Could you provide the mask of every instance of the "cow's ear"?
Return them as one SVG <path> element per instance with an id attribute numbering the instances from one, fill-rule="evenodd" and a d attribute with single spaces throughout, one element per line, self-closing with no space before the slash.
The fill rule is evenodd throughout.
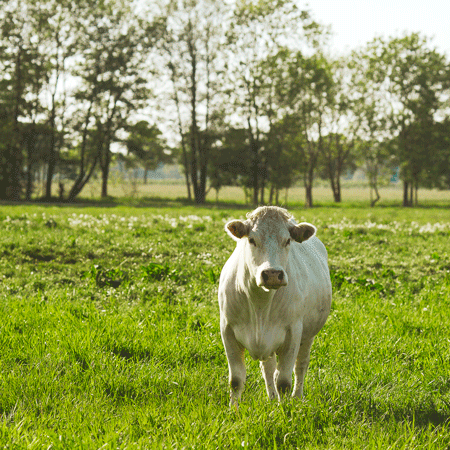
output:
<path id="1" fill-rule="evenodd" d="M 243 237 L 248 235 L 249 229 L 249 225 L 245 222 L 237 220 L 233 220 L 233 221 L 228 222 L 225 227 L 226 232 L 235 240 L 237 241 Z"/>
<path id="2" fill-rule="evenodd" d="M 289 231 L 292 238 L 296 241 L 300 243 L 306 240 L 315 235 L 316 231 L 316 228 L 311 224 L 305 222 L 296 225 L 292 227 Z"/>

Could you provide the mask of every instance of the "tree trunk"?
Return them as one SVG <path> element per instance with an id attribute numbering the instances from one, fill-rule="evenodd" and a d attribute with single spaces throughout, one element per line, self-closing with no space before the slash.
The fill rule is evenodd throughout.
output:
<path id="1" fill-rule="evenodd" d="M 10 165 L 11 170 L 9 174 L 10 176 L 10 182 L 8 188 L 7 194 L 7 198 L 15 201 L 19 201 L 21 196 L 22 187 L 21 186 L 21 180 L 22 176 L 21 171 L 21 153 L 19 145 L 14 145 L 11 148 L 10 156 L 11 154 Z"/>
<path id="2" fill-rule="evenodd" d="M 19 144 L 19 122 L 20 106 L 22 94 L 22 48 L 19 44 L 17 55 L 15 72 L 16 80 L 14 106 L 13 110 L 12 127 L 9 141 L 6 147 L 5 155 L 2 162 L 2 176 L 0 190 L 0 194 L 1 198 L 19 201 L 21 193 L 21 167 L 22 159 L 21 150 Z"/>
<path id="3" fill-rule="evenodd" d="M 273 204 L 273 200 L 275 192 L 275 186 L 272 182 L 269 194 L 269 205 L 271 205 Z"/>
<path id="4" fill-rule="evenodd" d="M 190 178 L 189 166 L 186 148 L 185 145 L 183 137 L 182 139 L 183 159 L 185 171 L 185 178 L 187 193 L 189 203 L 190 202 L 192 201 Z"/>
<path id="5" fill-rule="evenodd" d="M 204 161 L 199 160 L 200 158 L 200 146 L 199 133 L 197 119 L 197 55 L 194 41 L 192 35 L 189 35 L 187 42 L 189 54 L 191 58 L 191 84 L 190 88 L 191 98 L 191 156 L 191 176 L 194 193 L 194 199 L 197 204 L 202 204 L 205 200 L 205 192 L 202 180 L 203 172 L 203 167 Z M 200 180 L 198 179 L 199 175 L 198 170 L 200 166 Z"/>
<path id="6" fill-rule="evenodd" d="M 27 166 L 26 183 L 25 198 L 28 202 L 31 198 L 33 187 L 33 173 L 34 167 L 33 160 L 33 156 L 36 150 L 36 137 L 35 126 L 36 124 L 34 119 L 32 124 L 27 141 Z"/>
<path id="7" fill-rule="evenodd" d="M 305 200 L 305 207 L 309 208 L 313 207 L 313 197 L 312 193 L 314 176 L 314 170 L 316 162 L 315 160 L 316 156 L 312 153 L 310 148 L 310 160 L 308 164 L 308 168 L 304 176 L 305 194 L 306 195 Z"/>
<path id="8" fill-rule="evenodd" d="M 311 208 L 313 205 L 312 190 L 312 186 L 308 185 L 305 185 L 305 207 L 307 208 Z"/>
<path id="9" fill-rule="evenodd" d="M 25 200 L 30 201 L 31 199 L 33 184 L 33 171 L 32 173 L 33 168 L 32 164 L 29 160 L 28 162 L 26 184 Z"/>
<path id="10" fill-rule="evenodd" d="M 99 148 L 100 162 L 102 174 L 102 183 L 101 198 L 105 198 L 108 197 L 108 182 L 111 159 L 111 145 L 114 135 L 114 121 L 117 104 L 121 97 L 122 91 L 119 91 L 114 98 L 114 102 L 106 121 L 106 127 L 104 136 L 104 140 L 102 137 L 102 130 L 103 126 L 99 123 L 98 129 L 99 133 L 98 140 L 99 138 Z"/>
<path id="11" fill-rule="evenodd" d="M 190 182 L 189 171 L 189 167 L 187 162 L 186 160 L 185 171 L 185 178 L 187 193 L 188 201 L 191 202 L 192 200 L 191 187 Z"/>
<path id="12" fill-rule="evenodd" d="M 90 121 L 94 95 L 93 95 L 88 109 L 87 111 L 84 125 L 80 150 L 80 166 L 79 173 L 76 179 L 73 184 L 68 196 L 68 201 L 73 201 L 75 198 L 81 191 L 87 181 L 84 181 L 86 177 L 86 151 L 87 147 L 88 127 L 89 121 Z M 87 180 L 89 179 L 97 163 L 99 156 L 98 151 L 96 156 L 90 172 L 87 176 Z"/>
<path id="13" fill-rule="evenodd" d="M 333 168 L 333 163 L 331 155 L 327 155 L 328 161 L 328 175 L 330 182 L 333 195 L 334 202 L 339 203 L 341 202 L 341 196 L 340 175 L 341 175 L 338 161 L 334 161 L 337 167 Z"/>
<path id="14" fill-rule="evenodd" d="M 88 173 L 84 173 L 83 172 L 84 176 L 79 176 L 76 181 L 72 187 L 70 192 L 68 196 L 68 201 L 72 203 L 79 194 L 90 179 L 96 167 L 99 158 L 97 157 L 100 155 L 97 155 L 94 160 L 90 169 Z"/>
<path id="15" fill-rule="evenodd" d="M 313 206 L 313 197 L 312 193 L 313 181 L 313 169 L 310 168 L 306 174 L 305 173 L 305 178 L 304 182 L 305 186 L 305 207 L 308 208 L 312 208 Z"/>
<path id="16" fill-rule="evenodd" d="M 99 147 L 98 151 L 100 156 L 99 160 L 100 160 L 101 175 L 102 179 L 101 194 L 101 198 L 108 198 L 108 182 L 110 165 L 111 159 L 110 144 L 110 140 L 109 136 L 107 136 L 104 143 L 100 137 L 100 142 L 98 143 Z M 109 135 L 109 132 L 106 133 Z"/>
<path id="17" fill-rule="evenodd" d="M 46 188 L 46 192 L 45 196 L 46 200 L 51 200 L 52 188 L 52 182 L 56 166 L 56 132 L 55 128 L 56 106 L 55 102 L 56 92 L 58 82 L 59 74 L 59 62 L 57 65 L 57 79 L 56 79 L 54 92 L 52 94 L 52 105 L 50 121 L 50 129 L 51 133 L 50 142 L 48 164 L 47 175 Z"/>
<path id="18" fill-rule="evenodd" d="M 255 207 L 258 205 L 259 191 L 259 179 L 258 164 L 257 149 L 254 148 L 254 152 L 252 164 L 252 173 L 253 195 L 253 204 Z"/>
<path id="19" fill-rule="evenodd" d="M 328 154 L 327 156 L 327 160 L 328 176 L 330 183 L 333 195 L 334 201 L 336 201 L 336 190 L 334 174 L 332 165 L 331 154 Z"/>
<path id="20" fill-rule="evenodd" d="M 341 190 L 340 181 L 339 176 L 335 182 L 335 187 L 333 193 L 334 197 L 334 201 L 337 203 L 340 203 L 341 201 Z"/>
<path id="21" fill-rule="evenodd" d="M 209 146 L 210 144 L 207 134 L 202 141 L 203 142 L 199 142 L 200 169 L 199 177 L 200 185 L 199 183 L 200 197 L 200 202 L 201 204 L 205 203 L 207 193 L 206 189 L 207 181 L 207 170 L 208 164 Z"/>
<path id="22" fill-rule="evenodd" d="M 408 183 L 409 182 L 405 181 L 403 183 L 403 201 L 402 206 L 407 207 L 408 205 Z"/>
<path id="23" fill-rule="evenodd" d="M 193 149 L 192 146 L 193 144 L 191 140 L 191 151 L 190 172 L 191 180 L 194 196 L 194 200 L 197 204 L 198 193 L 198 189 L 197 170 L 197 160 L 194 147 Z"/>
<path id="24" fill-rule="evenodd" d="M 259 157 L 258 146 L 255 139 L 251 126 L 250 115 L 247 118 L 248 127 L 250 142 L 250 146 L 252 153 L 251 174 L 252 178 L 253 200 L 253 204 L 255 207 L 258 205 L 259 193 Z"/>
<path id="25" fill-rule="evenodd" d="M 46 200 L 51 200 L 52 196 L 52 186 L 53 176 L 55 172 L 56 164 L 56 152 L 55 148 L 56 144 L 55 119 L 56 115 L 56 107 L 55 103 L 56 87 L 55 91 L 52 95 L 52 109 L 50 117 L 50 144 L 48 156 L 47 179 L 47 183 L 45 187 L 45 196 Z"/>
<path id="26" fill-rule="evenodd" d="M 108 196 L 108 186 L 109 168 L 109 164 L 106 166 L 102 167 L 102 183 L 101 194 L 101 198 L 107 198 Z"/>
<path id="27" fill-rule="evenodd" d="M 59 33 L 57 33 L 56 38 L 56 66 L 55 70 L 56 76 L 55 82 L 54 89 L 51 96 L 52 102 L 50 121 L 51 138 L 50 142 L 47 175 L 46 192 L 45 196 L 47 200 L 51 200 L 52 182 L 56 166 L 57 159 L 56 154 L 56 132 L 55 128 L 56 106 L 56 102 L 55 102 L 58 84 L 60 76 L 60 66 L 59 51 L 61 44 L 59 37 Z"/>
<path id="28" fill-rule="evenodd" d="M 265 157 L 261 157 L 260 166 L 260 174 L 259 172 L 260 180 L 260 204 L 263 205 L 265 204 L 265 195 L 266 183 L 268 179 L 268 177 L 267 162 Z"/>
<path id="29" fill-rule="evenodd" d="M 268 179 L 267 161 L 264 158 L 264 161 L 262 161 L 262 170 L 260 171 L 261 183 L 261 203 L 262 205 L 266 204 L 265 199 L 265 192 Z"/>
<path id="30" fill-rule="evenodd" d="M 373 207 L 374 207 L 377 202 L 379 201 L 380 197 L 378 189 L 376 184 L 374 184 L 373 187 L 374 192 L 376 197 L 373 200 L 372 197 L 372 185 L 371 188 L 371 199 L 370 206 Z"/>
<path id="31" fill-rule="evenodd" d="M 51 200 L 52 188 L 52 182 L 55 169 L 56 165 L 55 138 L 55 103 L 55 94 L 53 94 L 52 97 L 53 104 L 52 107 L 50 125 L 51 132 L 49 152 L 47 174 L 46 186 L 46 190 L 45 197 L 47 201 Z"/>
<path id="32" fill-rule="evenodd" d="M 179 132 L 181 140 L 181 144 L 183 157 L 183 164 L 185 171 L 185 178 L 188 200 L 190 202 L 192 201 L 189 164 L 187 148 L 186 147 L 186 142 L 183 130 L 180 109 L 179 101 L 178 92 L 176 88 L 176 78 L 175 67 L 173 64 L 169 64 L 169 68 L 171 71 L 171 77 L 174 88 L 174 98 L 176 106 L 177 111 L 178 125 Z"/>
<path id="33" fill-rule="evenodd" d="M 197 204 L 201 204 L 205 203 L 206 199 L 206 191 L 207 171 L 206 160 L 204 160 L 201 165 L 200 170 L 199 178 L 198 191 L 196 197 L 196 202 Z M 203 154 L 202 158 L 207 158 Z"/>

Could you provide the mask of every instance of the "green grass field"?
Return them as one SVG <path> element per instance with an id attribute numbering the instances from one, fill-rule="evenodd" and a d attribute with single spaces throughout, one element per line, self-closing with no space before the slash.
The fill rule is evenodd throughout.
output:
<path id="1" fill-rule="evenodd" d="M 257 362 L 247 358 L 248 377 L 239 412 L 228 409 L 227 363 L 219 333 L 217 293 L 219 271 L 235 245 L 222 229 L 227 218 L 244 218 L 245 210 L 189 207 L 137 208 L 119 206 L 109 208 L 22 206 L 0 206 L 0 447 L 15 449 L 150 449 L 169 448 L 226 449 L 248 448 L 275 449 L 444 449 L 450 447 L 450 209 L 440 208 L 402 209 L 398 208 L 324 207 L 309 210 L 291 209 L 297 219 L 317 225 L 318 235 L 328 248 L 334 291 L 331 315 L 313 346 L 303 401 L 268 402 Z"/>

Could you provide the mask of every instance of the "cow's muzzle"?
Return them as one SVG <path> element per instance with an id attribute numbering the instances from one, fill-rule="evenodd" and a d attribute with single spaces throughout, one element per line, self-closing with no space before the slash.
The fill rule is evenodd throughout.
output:
<path id="1" fill-rule="evenodd" d="M 287 286 L 287 276 L 284 270 L 272 269 L 266 269 L 261 271 L 260 281 L 259 285 L 267 289 L 277 289 L 283 286 Z"/>

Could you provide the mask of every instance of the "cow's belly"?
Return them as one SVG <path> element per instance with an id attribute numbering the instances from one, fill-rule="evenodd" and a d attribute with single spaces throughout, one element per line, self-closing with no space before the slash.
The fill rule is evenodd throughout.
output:
<path id="1" fill-rule="evenodd" d="M 234 331 L 237 341 L 247 349 L 251 357 L 255 360 L 265 361 L 275 352 L 279 349 L 284 342 L 286 337 L 286 329 L 278 326 L 268 326 L 259 328 L 255 326 L 250 326 L 248 325 L 237 327 Z"/>

